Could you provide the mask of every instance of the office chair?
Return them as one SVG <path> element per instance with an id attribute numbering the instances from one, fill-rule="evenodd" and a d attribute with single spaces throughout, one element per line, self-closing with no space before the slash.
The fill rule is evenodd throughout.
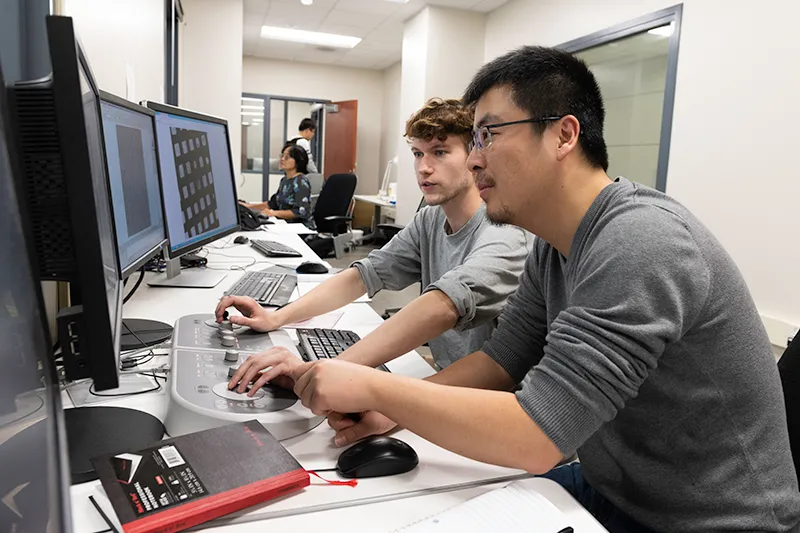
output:
<path id="1" fill-rule="evenodd" d="M 318 198 L 322 188 L 325 182 L 323 175 L 319 173 L 307 173 L 306 176 L 310 182 L 311 190 L 311 207 L 313 212 Z"/>
<path id="2" fill-rule="evenodd" d="M 800 479 L 800 333 L 797 333 L 789 344 L 778 362 L 778 368 L 782 384 L 785 402 L 790 443 L 794 463 L 797 474 Z"/>
<path id="3" fill-rule="evenodd" d="M 385 238 L 386 243 L 387 242 L 401 231 L 404 227 L 404 225 L 394 223 L 388 224 L 378 224 L 377 228 L 381 231 Z M 426 206 L 425 201 L 423 196 L 418 206 L 417 211 L 418 213 L 422 208 Z"/>
<path id="4" fill-rule="evenodd" d="M 319 235 L 310 236 L 305 240 L 315 253 L 322 258 L 328 257 L 332 253 L 338 258 L 348 251 L 352 238 L 352 231 L 351 224 L 352 220 L 353 198 L 358 178 L 353 174 L 332 174 L 325 182 L 319 194 L 312 215 Z"/>

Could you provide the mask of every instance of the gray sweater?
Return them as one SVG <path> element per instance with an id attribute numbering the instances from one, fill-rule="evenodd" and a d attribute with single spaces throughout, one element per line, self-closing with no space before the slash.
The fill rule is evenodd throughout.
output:
<path id="1" fill-rule="evenodd" d="M 497 318 L 509 297 L 517 288 L 527 255 L 533 243 L 532 235 L 518 228 L 493 226 L 486 218 L 483 205 L 457 233 L 450 234 L 446 217 L 440 207 L 427 207 L 419 211 L 411 222 L 381 249 L 371 252 L 367 258 L 355 263 L 370 297 L 382 289 L 399 290 L 421 281 L 423 292 L 438 290 L 446 294 L 456 307 L 460 317 L 454 329 L 448 330 L 428 343 L 437 366 L 442 369 L 461 357 L 479 350 L 495 328 Z"/>
<path id="2" fill-rule="evenodd" d="M 566 457 L 578 451 L 586 480 L 619 509 L 643 525 L 657 531 L 784 531 L 800 523 L 800 493 L 790 451 L 781 385 L 767 336 L 749 291 L 737 267 L 716 239 L 686 208 L 662 193 L 619 179 L 600 193 L 576 230 L 568 259 L 539 238 L 528 260 L 519 290 L 509 301 L 494 335 L 483 349 L 518 380 L 535 365 L 517 401 Z"/>

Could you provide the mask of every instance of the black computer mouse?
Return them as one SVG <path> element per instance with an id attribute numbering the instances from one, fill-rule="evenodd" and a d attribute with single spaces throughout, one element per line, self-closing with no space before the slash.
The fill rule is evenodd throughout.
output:
<path id="1" fill-rule="evenodd" d="M 302 274 L 324 274 L 329 272 L 328 268 L 323 264 L 315 262 L 309 261 L 301 264 L 296 268 L 296 272 Z"/>
<path id="2" fill-rule="evenodd" d="M 416 452 L 406 443 L 395 438 L 383 436 L 374 436 L 357 443 L 350 448 L 341 453 L 337 462 L 337 473 L 341 476 L 347 478 L 358 478 L 379 477 L 404 473 L 416 468 L 419 462 Z"/>
<path id="3" fill-rule="evenodd" d="M 234 239 L 234 243 L 239 244 L 246 244 L 250 241 L 249 240 L 246 236 L 238 236 Z"/>

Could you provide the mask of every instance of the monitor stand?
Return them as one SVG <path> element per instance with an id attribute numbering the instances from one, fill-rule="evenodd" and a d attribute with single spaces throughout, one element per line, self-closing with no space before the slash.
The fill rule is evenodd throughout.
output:
<path id="1" fill-rule="evenodd" d="M 145 319 L 127 318 L 122 320 L 123 328 L 121 333 L 120 346 L 122 351 L 128 351 L 155 346 L 164 342 L 171 337 L 173 329 L 170 325 L 162 322 Z"/>
<path id="2" fill-rule="evenodd" d="M 165 278 L 160 276 L 153 280 L 148 282 L 148 286 L 157 287 L 201 288 L 213 288 L 223 280 L 227 275 L 225 272 L 213 271 L 206 269 L 192 269 L 182 270 L 180 264 L 180 259 L 176 258 L 167 261 L 166 274 Z"/>
<path id="3" fill-rule="evenodd" d="M 165 431 L 163 424 L 155 417 L 145 412 L 127 408 L 98 406 L 64 409 L 65 426 L 67 434 L 71 477 L 71 484 L 84 483 L 98 479 L 90 459 L 112 453 L 135 452 L 158 442 L 164 437 Z"/>

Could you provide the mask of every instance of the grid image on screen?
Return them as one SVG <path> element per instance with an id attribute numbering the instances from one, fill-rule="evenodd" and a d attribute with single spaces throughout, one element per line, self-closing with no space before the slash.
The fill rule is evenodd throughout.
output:
<path id="1" fill-rule="evenodd" d="M 238 222 L 236 199 L 230 164 L 230 151 L 226 128 L 220 124 L 158 111 L 156 115 L 156 129 L 161 168 L 163 200 L 171 251 L 179 254 L 191 250 L 193 244 L 236 227 Z"/>
<path id="2" fill-rule="evenodd" d="M 90 157 L 91 177 L 92 179 L 102 259 L 104 270 L 104 277 L 111 328 L 114 333 L 115 339 L 119 338 L 118 328 L 121 297 L 121 275 L 118 264 L 111 212 L 103 151 L 102 132 L 99 116 L 98 96 L 90 86 L 86 72 L 81 64 L 80 73 L 80 82 L 83 102 L 85 124 Z"/>
<path id="3" fill-rule="evenodd" d="M 203 131 L 178 128 L 170 128 L 174 153 L 175 169 L 178 176 L 178 186 L 181 192 L 180 200 L 181 210 L 183 214 L 183 229 L 187 240 L 219 227 L 219 219 L 216 196 L 214 188 L 214 178 L 210 156 L 207 134 Z"/>
<path id="4" fill-rule="evenodd" d="M 158 179 L 158 166 L 152 117 L 102 100 L 101 104 L 110 190 L 115 216 L 117 244 L 123 271 L 135 264 L 164 240 L 165 232 Z"/>

